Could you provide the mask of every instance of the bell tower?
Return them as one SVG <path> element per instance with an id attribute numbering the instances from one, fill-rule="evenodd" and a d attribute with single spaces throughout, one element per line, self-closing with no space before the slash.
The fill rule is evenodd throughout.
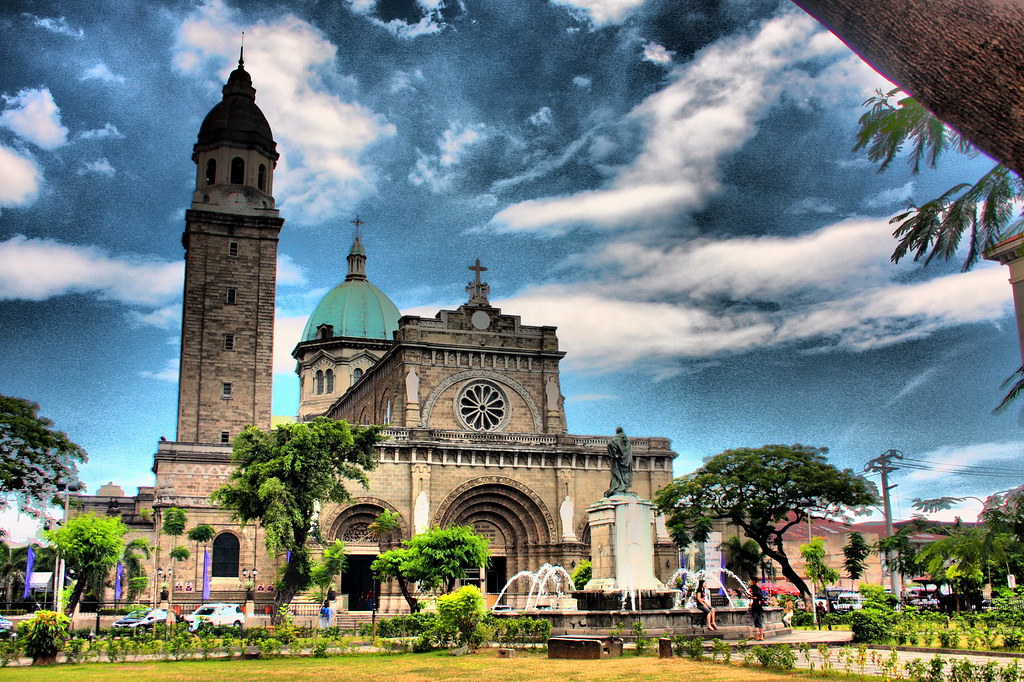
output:
<path id="1" fill-rule="evenodd" d="M 179 381 L 177 441 L 200 443 L 229 443 L 247 424 L 269 429 L 271 418 L 272 357 L 278 235 L 284 222 L 276 209 L 273 194 L 273 173 L 279 156 L 268 121 L 254 101 L 256 92 L 241 56 L 222 91 L 222 100 L 209 112 L 201 125 L 192 157 L 197 166 L 196 185 L 182 238 L 186 258 Z"/>

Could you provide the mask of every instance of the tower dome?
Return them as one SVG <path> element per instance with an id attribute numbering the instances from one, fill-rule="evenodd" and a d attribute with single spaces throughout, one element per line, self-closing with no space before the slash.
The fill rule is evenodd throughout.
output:
<path id="1" fill-rule="evenodd" d="M 365 272 L 365 249 L 357 235 L 348 257 L 349 269 L 346 279 L 335 287 L 323 297 L 307 321 L 301 341 L 310 341 L 322 338 L 345 337 L 392 340 L 394 332 L 398 329 L 399 310 L 387 295 L 367 280 Z M 322 325 L 329 325 L 331 329 L 328 336 L 320 335 Z"/>
<path id="2" fill-rule="evenodd" d="M 270 126 L 265 116 L 255 102 L 256 91 L 252 84 L 251 76 L 244 68 L 244 60 L 240 57 L 237 68 L 232 71 L 226 84 L 222 90 L 223 97 L 221 102 L 214 106 L 206 116 L 200 128 L 195 148 L 194 155 L 226 143 L 249 149 L 258 149 L 275 162 L 279 156 Z"/>

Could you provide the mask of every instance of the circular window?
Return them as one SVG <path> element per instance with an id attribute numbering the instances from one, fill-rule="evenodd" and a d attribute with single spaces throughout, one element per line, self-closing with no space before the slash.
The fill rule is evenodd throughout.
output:
<path id="1" fill-rule="evenodd" d="M 495 384 L 491 382 L 481 381 L 469 384 L 459 393 L 456 399 L 456 413 L 460 422 L 469 429 L 479 431 L 490 431 L 497 430 L 505 425 L 509 415 L 508 400 L 504 392 Z"/>

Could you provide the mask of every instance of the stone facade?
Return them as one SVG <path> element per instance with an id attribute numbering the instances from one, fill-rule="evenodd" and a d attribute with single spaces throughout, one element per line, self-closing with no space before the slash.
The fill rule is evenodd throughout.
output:
<path id="1" fill-rule="evenodd" d="M 492 562 L 467 577 L 493 597 L 513 574 L 552 562 L 570 570 L 591 554 L 586 508 L 601 498 L 610 481 L 609 437 L 568 435 L 559 380 L 560 351 L 554 326 L 530 326 L 490 305 L 478 261 L 466 304 L 430 318 L 402 316 L 391 339 L 337 335 L 331 325 L 315 325 L 293 351 L 301 381 L 299 420 L 324 415 L 358 424 L 385 424 L 378 462 L 366 490 L 349 488 L 355 499 L 347 505 L 325 505 L 318 520 L 327 540 L 344 539 L 350 552 L 349 566 L 338 587 L 350 609 L 367 609 L 375 588 L 368 564 L 381 551 L 429 527 L 468 524 L 491 540 Z M 269 429 L 277 237 L 282 225 L 269 192 L 277 156 L 268 125 L 254 105 L 254 91 L 240 63 L 225 87 L 225 100 L 208 115 L 196 146 L 197 184 L 183 239 L 187 251 L 177 441 L 161 441 L 154 456 L 155 485 L 132 497 L 82 496 L 80 509 L 122 515 L 136 537 L 145 537 L 158 547 L 150 573 L 173 571 L 172 601 L 187 608 L 201 600 L 203 553 L 213 551 L 212 601 L 241 601 L 240 574 L 254 575 L 258 610 L 273 601 L 272 582 L 285 557 L 268 553 L 259 527 L 241 528 L 208 497 L 228 480 L 231 470 L 229 439 L 249 423 Z M 633 491 L 647 499 L 671 480 L 674 454 L 665 438 L 633 438 L 634 464 Z M 217 534 L 210 546 L 189 547 L 189 540 L 157 533 L 170 506 L 186 510 L 188 529 L 206 522 Z M 664 581 L 678 566 L 678 555 L 661 524 L 654 524 L 655 575 Z M 385 509 L 399 514 L 402 533 L 385 540 L 368 535 L 367 527 Z M 349 257 L 349 278 L 366 294 L 365 253 L 358 238 Z M 383 585 L 380 603 L 385 611 L 406 608 L 395 586 Z M 248 112 L 238 121 L 258 123 L 255 131 L 231 129 L 234 108 Z M 191 559 L 173 563 L 168 552 L 179 544 L 191 549 Z M 311 387 L 327 369 L 332 372 L 332 383 Z M 237 177 L 223 175 L 225 165 L 239 172 Z"/>

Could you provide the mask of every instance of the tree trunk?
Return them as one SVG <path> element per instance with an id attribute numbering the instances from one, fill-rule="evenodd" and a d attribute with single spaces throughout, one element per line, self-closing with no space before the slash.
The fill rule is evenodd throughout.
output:
<path id="1" fill-rule="evenodd" d="M 940 119 L 950 124 L 978 147 L 1021 175 L 1024 170 L 1024 100 L 1018 95 L 1024 64 L 1024 53 L 1018 47 L 1024 43 L 1024 18 L 1019 3 L 1001 0 L 793 0 L 877 70 L 904 89 Z"/>
<path id="2" fill-rule="evenodd" d="M 406 581 L 404 578 L 400 576 L 396 578 L 401 592 L 408 604 L 412 613 L 416 613 L 418 609 L 418 600 L 411 594 Z"/>
<path id="3" fill-rule="evenodd" d="M 70 617 L 73 613 L 78 604 L 86 586 L 87 581 L 85 575 L 79 575 L 68 602 L 64 614 Z"/>
<path id="4" fill-rule="evenodd" d="M 756 542 L 760 545 L 763 553 L 775 561 L 780 565 L 783 575 L 798 588 L 801 594 L 805 596 L 805 601 L 809 600 L 810 592 L 805 582 L 795 571 L 790 564 L 787 555 L 783 552 L 773 548 L 766 542 L 759 538 L 754 538 Z M 814 604 L 809 604 L 809 608 L 813 608 Z"/>

